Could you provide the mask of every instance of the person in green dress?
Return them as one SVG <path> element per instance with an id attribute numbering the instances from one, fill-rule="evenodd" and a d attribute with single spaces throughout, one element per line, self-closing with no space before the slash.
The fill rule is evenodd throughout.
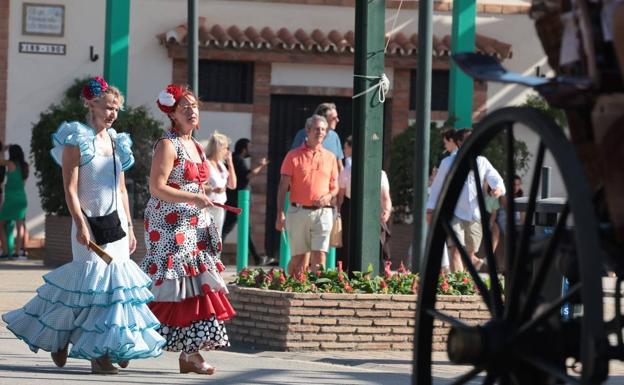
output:
<path id="1" fill-rule="evenodd" d="M 17 251 L 24 247 L 25 227 L 25 216 L 27 209 L 27 199 L 25 189 L 25 182 L 29 173 L 29 167 L 25 160 L 24 153 L 20 146 L 14 144 L 8 146 L 9 160 L 0 159 L 0 166 L 6 166 L 7 170 L 7 178 L 5 186 L 5 193 L 2 207 L 0 210 L 0 241 L 3 249 L 1 258 L 9 255 L 16 257 Z M 5 224 L 10 221 L 15 221 L 16 224 L 17 234 L 14 244 L 14 252 L 6 247 L 7 243 L 7 234 L 5 230 Z"/>

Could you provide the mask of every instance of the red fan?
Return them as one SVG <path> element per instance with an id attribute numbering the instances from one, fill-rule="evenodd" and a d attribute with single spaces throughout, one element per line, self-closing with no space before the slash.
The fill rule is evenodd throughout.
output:
<path id="1" fill-rule="evenodd" d="M 242 213 L 242 209 L 237 207 L 230 206 L 225 204 L 221 204 L 216 202 L 213 202 L 214 206 L 220 207 L 224 209 L 233 213 L 234 214 L 239 215 Z"/>

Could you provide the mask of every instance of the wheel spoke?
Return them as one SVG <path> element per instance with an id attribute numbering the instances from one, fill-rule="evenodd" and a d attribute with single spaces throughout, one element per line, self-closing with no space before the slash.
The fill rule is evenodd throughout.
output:
<path id="1" fill-rule="evenodd" d="M 506 153 L 507 157 L 506 162 L 507 169 L 506 170 L 506 193 L 507 207 L 505 239 L 505 251 L 506 271 L 508 274 L 512 266 L 514 266 L 513 259 L 513 254 L 516 249 L 515 232 L 515 203 L 513 189 L 513 179 L 515 174 L 514 151 L 513 141 L 514 143 L 513 127 L 513 123 L 507 123 L 505 141 Z M 506 298 L 509 298 L 509 285 L 506 285 Z"/>
<path id="2" fill-rule="evenodd" d="M 478 367 L 474 368 L 468 372 L 457 378 L 450 384 L 453 385 L 462 385 L 466 383 L 476 377 L 479 373 L 483 371 L 483 369 Z"/>
<path id="3" fill-rule="evenodd" d="M 561 368 L 549 363 L 541 361 L 539 358 L 529 356 L 523 353 L 516 353 L 517 357 L 526 363 L 541 371 L 550 375 L 568 384 L 581 384 L 581 382 L 576 378 L 569 376 L 566 372 L 561 370 Z"/>
<path id="4" fill-rule="evenodd" d="M 526 210 L 525 219 L 522 229 L 519 246 L 513 262 L 512 270 L 508 270 L 508 275 L 510 284 L 509 293 L 505 310 L 505 319 L 515 319 L 515 315 L 519 308 L 517 305 L 521 286 L 525 287 L 528 275 L 521 267 L 529 261 L 525 257 L 529 248 L 531 231 L 536 204 L 537 195 L 537 191 L 540 181 L 541 172 L 544 158 L 545 148 L 542 142 L 540 142 L 536 159 L 530 190 L 528 205 Z"/>
<path id="5" fill-rule="evenodd" d="M 551 264 L 553 262 L 556 249 L 568 218 L 569 210 L 569 205 L 566 203 L 560 216 L 552 236 L 548 242 L 548 244 L 540 257 L 539 265 L 527 293 L 526 300 L 521 310 L 519 319 L 523 321 L 528 319 L 536 306 L 538 298 L 544 283 L 545 283 L 547 274 Z"/>
<path id="6" fill-rule="evenodd" d="M 471 276 L 481 295 L 484 302 L 492 314 L 493 311 L 491 302 L 489 297 L 489 291 L 487 287 L 476 270 L 466 251 L 459 241 L 456 234 L 447 221 L 442 221 L 443 227 L 447 234 L 452 240 L 455 246 L 458 250 L 464 264 L 467 268 Z"/>
<path id="7" fill-rule="evenodd" d="M 490 295 L 492 303 L 494 306 L 494 312 L 495 318 L 501 318 L 503 311 L 502 295 L 500 286 L 498 280 L 496 264 L 492 246 L 491 231 L 489 225 L 489 218 L 487 214 L 482 186 L 481 184 L 482 180 L 480 175 L 476 158 L 474 156 L 471 161 L 474 176 L 481 219 L 482 231 L 485 243 L 486 255 L 490 281 Z"/>
<path id="8" fill-rule="evenodd" d="M 434 318 L 447 323 L 457 328 L 470 328 L 470 326 L 462 321 L 456 318 L 449 316 L 449 315 L 434 309 L 427 309 L 426 312 Z"/>
<path id="9" fill-rule="evenodd" d="M 539 325 L 546 320 L 556 312 L 559 311 L 561 306 L 566 302 L 573 296 L 579 292 L 582 286 L 582 283 L 577 283 L 569 289 L 567 293 L 556 301 L 552 303 L 542 312 L 537 315 L 537 316 L 521 326 L 516 334 L 513 339 L 514 341 L 520 339 L 527 333 Z"/>

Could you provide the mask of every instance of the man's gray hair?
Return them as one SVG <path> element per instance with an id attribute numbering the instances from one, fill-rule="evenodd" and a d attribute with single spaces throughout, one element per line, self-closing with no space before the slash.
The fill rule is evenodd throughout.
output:
<path id="1" fill-rule="evenodd" d="M 305 129 L 306 131 L 310 129 L 311 127 L 319 121 L 323 123 L 328 127 L 328 123 L 325 117 L 321 115 L 315 115 L 317 114 L 313 115 L 308 118 L 307 119 L 305 123 Z"/>
<path id="2" fill-rule="evenodd" d="M 328 102 L 324 102 L 326 103 L 322 103 L 317 106 L 314 112 L 315 115 L 319 115 L 323 116 L 327 119 L 327 114 L 332 110 L 337 110 L 336 106 L 334 103 Z"/>

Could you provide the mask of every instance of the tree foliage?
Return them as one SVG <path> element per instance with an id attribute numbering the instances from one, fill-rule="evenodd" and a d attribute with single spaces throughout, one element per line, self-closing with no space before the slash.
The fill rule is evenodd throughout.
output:
<path id="1" fill-rule="evenodd" d="M 55 163 L 50 154 L 52 135 L 63 121 L 84 121 L 88 111 L 79 98 L 81 89 L 87 78 L 75 80 L 73 84 L 66 90 L 61 101 L 57 104 L 53 104 L 45 111 L 40 114 L 39 121 L 33 125 L 31 141 L 31 158 L 33 163 L 43 210 L 48 214 L 65 215 L 69 214 L 65 200 L 62 179 L 61 168 Z M 145 107 L 126 107 L 125 111 L 120 111 L 118 118 L 113 127 L 119 132 L 128 132 L 133 140 L 133 151 L 135 158 L 135 165 L 126 172 L 126 180 L 132 207 L 132 215 L 136 218 L 142 217 L 144 208 L 149 198 L 148 180 L 151 163 L 152 146 L 154 142 L 162 133 L 162 126 L 161 122 L 153 118 Z"/>

